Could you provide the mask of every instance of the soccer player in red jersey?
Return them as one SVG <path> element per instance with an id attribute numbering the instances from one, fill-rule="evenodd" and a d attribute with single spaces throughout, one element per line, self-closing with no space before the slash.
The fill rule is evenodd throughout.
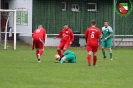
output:
<path id="1" fill-rule="evenodd" d="M 33 40 L 32 49 L 33 51 L 35 46 L 36 50 L 36 56 L 38 60 L 38 62 L 41 62 L 40 57 L 43 53 L 44 51 L 44 45 L 45 41 L 46 31 L 43 27 L 42 25 L 39 25 L 37 29 L 35 30 L 34 31 L 32 36 Z"/>
<path id="2" fill-rule="evenodd" d="M 88 52 L 87 61 L 88 59 L 88 66 L 91 66 L 91 55 L 93 52 L 93 66 L 96 66 L 97 59 L 97 55 L 96 54 L 98 50 L 98 41 L 100 38 L 101 33 L 99 28 L 96 27 L 96 22 L 97 21 L 93 20 L 91 22 L 91 27 L 87 28 L 84 34 L 87 38 L 87 42 L 86 46 L 87 44 L 86 48 Z"/>
<path id="3" fill-rule="evenodd" d="M 57 48 L 57 51 L 61 58 L 62 55 L 70 45 L 73 41 L 74 40 L 74 36 L 72 31 L 68 26 L 68 24 L 64 24 L 63 28 L 58 35 L 53 38 L 55 39 L 59 37 L 61 37 L 60 43 Z"/>

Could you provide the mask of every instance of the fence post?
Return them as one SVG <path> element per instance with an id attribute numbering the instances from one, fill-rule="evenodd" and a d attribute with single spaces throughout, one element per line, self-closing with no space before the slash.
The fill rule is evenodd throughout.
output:
<path id="1" fill-rule="evenodd" d="M 115 3 L 117 1 L 114 0 L 113 3 L 113 30 L 115 36 Z M 115 45 L 115 37 L 114 35 L 113 38 L 113 48 Z"/>

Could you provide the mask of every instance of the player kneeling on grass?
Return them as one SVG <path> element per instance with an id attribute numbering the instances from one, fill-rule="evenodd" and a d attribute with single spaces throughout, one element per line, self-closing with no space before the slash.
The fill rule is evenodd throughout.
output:
<path id="1" fill-rule="evenodd" d="M 61 58 L 60 59 L 56 59 L 61 63 L 66 63 L 64 62 L 72 63 L 76 63 L 76 56 L 73 51 L 72 53 L 70 50 L 66 50 L 63 54 Z"/>
<path id="2" fill-rule="evenodd" d="M 45 41 L 46 31 L 43 27 L 42 25 L 39 25 L 37 29 L 33 32 L 32 38 L 33 38 L 32 50 L 34 50 L 34 46 L 36 49 L 36 56 L 38 60 L 38 62 L 41 62 L 40 57 L 43 53 L 44 51 L 44 45 Z"/>

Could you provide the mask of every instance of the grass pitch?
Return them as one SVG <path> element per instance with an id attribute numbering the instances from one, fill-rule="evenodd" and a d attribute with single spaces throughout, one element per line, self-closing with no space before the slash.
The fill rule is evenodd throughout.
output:
<path id="1" fill-rule="evenodd" d="M 38 63 L 35 56 L 35 51 L 31 51 L 31 46 L 25 46 L 17 48 L 15 51 L 11 49 L 7 49 L 7 50 L 0 49 L 0 88 L 133 88 L 132 82 L 133 84 L 133 49 L 129 48 L 114 48 L 113 51 L 113 61 L 109 60 L 109 54 L 108 50 L 106 50 L 107 58 L 108 59 L 102 60 L 102 55 L 101 50 L 99 50 L 98 55 L 98 57 L 97 66 L 88 66 L 86 57 L 87 55 L 85 48 L 70 48 L 70 50 L 74 52 L 77 56 L 77 63 L 71 64 L 73 63 L 62 63 L 64 64 L 55 63 L 54 56 L 56 53 L 56 48 L 45 48 L 45 52 L 41 58 L 42 63 Z"/>

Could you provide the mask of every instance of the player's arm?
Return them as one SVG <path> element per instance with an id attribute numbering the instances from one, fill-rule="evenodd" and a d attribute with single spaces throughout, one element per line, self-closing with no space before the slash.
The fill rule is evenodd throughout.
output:
<path id="1" fill-rule="evenodd" d="M 32 35 L 32 50 L 34 50 L 34 45 L 35 47 L 34 42 L 33 33 Z"/>
<path id="2" fill-rule="evenodd" d="M 88 30 L 87 28 L 84 34 L 85 37 L 88 37 Z"/>
<path id="3" fill-rule="evenodd" d="M 106 40 L 111 37 L 113 36 L 113 31 L 111 27 L 110 26 L 109 31 L 110 35 L 105 38 L 105 40 Z"/>
<path id="4" fill-rule="evenodd" d="M 44 43 L 45 43 L 46 35 L 46 30 L 44 28 L 44 34 L 43 35 L 44 39 Z"/>
<path id="5" fill-rule="evenodd" d="M 100 38 L 101 42 L 103 37 L 103 32 L 101 32 Z"/>
<path id="6" fill-rule="evenodd" d="M 74 35 L 72 31 L 71 30 L 70 38 L 70 42 L 71 44 L 74 40 Z"/>
<path id="7" fill-rule="evenodd" d="M 101 37 L 101 41 L 103 37 L 103 33 L 104 27 L 102 27 L 101 34 L 100 39 Z"/>
<path id="8" fill-rule="evenodd" d="M 60 31 L 60 33 L 53 38 L 55 39 L 59 37 L 62 36 L 62 31 Z"/>
<path id="9" fill-rule="evenodd" d="M 101 38 L 102 32 L 101 34 L 100 30 L 98 30 L 98 35 L 99 45 L 101 45 L 101 44 L 102 36 Z"/>
<path id="10" fill-rule="evenodd" d="M 114 35 L 112 34 L 109 35 L 109 36 L 105 38 L 106 40 Z"/>
<path id="11" fill-rule="evenodd" d="M 98 38 L 99 44 L 100 47 L 102 42 L 102 41 L 101 37 Z"/>
<path id="12" fill-rule="evenodd" d="M 34 45 L 35 47 L 34 42 L 34 38 L 33 38 L 35 31 L 32 33 L 32 50 L 34 50 Z"/>
<path id="13" fill-rule="evenodd" d="M 32 50 L 34 50 L 34 46 L 35 46 L 32 38 Z"/>

